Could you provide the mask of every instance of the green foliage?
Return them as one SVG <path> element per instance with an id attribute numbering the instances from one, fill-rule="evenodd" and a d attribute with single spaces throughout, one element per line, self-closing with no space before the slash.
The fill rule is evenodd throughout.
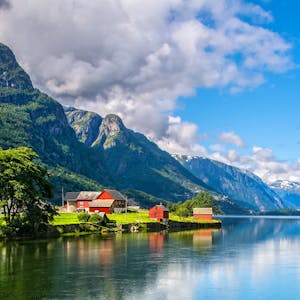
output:
<path id="1" fill-rule="evenodd" d="M 0 205 L 3 210 L 6 225 L 15 231 L 33 233 L 37 234 L 47 224 L 51 221 L 56 213 L 55 209 L 45 200 L 52 196 L 52 188 L 48 180 L 48 175 L 46 170 L 33 161 L 38 158 L 37 154 L 30 149 L 25 147 L 19 147 L 19 148 L 7 150 L 0 150 Z"/>
<path id="2" fill-rule="evenodd" d="M 90 215 L 90 217 L 89 221 L 94 224 L 100 226 L 105 226 L 108 220 L 107 218 L 101 217 L 98 213 L 94 213 Z"/>
<path id="3" fill-rule="evenodd" d="M 85 212 L 82 212 L 78 213 L 77 217 L 79 221 L 84 222 L 88 222 L 90 218 L 90 217 L 89 213 Z"/>
<path id="4" fill-rule="evenodd" d="M 176 209 L 176 214 L 180 217 L 186 217 L 190 216 L 190 211 L 187 207 L 183 206 L 181 206 Z"/>
<path id="5" fill-rule="evenodd" d="M 102 221 L 103 218 L 97 213 L 94 213 L 90 215 L 89 221 L 93 223 L 97 223 L 101 221 Z"/>
<path id="6" fill-rule="evenodd" d="M 167 207 L 169 208 L 170 212 L 174 212 L 177 215 L 181 217 L 188 217 L 193 215 L 193 208 L 208 207 L 212 207 L 214 212 L 215 213 L 219 213 L 218 207 L 214 204 L 213 198 L 212 195 L 206 192 L 202 192 L 198 194 L 193 198 L 184 202 L 172 203 L 168 203 Z"/>

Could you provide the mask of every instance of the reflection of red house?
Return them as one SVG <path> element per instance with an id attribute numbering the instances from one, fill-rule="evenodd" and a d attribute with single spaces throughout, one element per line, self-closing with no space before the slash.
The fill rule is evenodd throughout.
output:
<path id="1" fill-rule="evenodd" d="M 194 208 L 193 210 L 193 214 L 194 218 L 198 219 L 211 220 L 212 218 L 212 213 L 213 215 L 212 208 Z"/>
<path id="2" fill-rule="evenodd" d="M 164 205 L 160 204 L 161 205 L 156 205 L 149 210 L 149 218 L 155 219 L 160 222 L 161 221 L 165 221 L 169 219 L 169 211 Z"/>
<path id="3" fill-rule="evenodd" d="M 149 236 L 149 247 L 150 251 L 154 253 L 158 253 L 162 252 L 163 247 L 164 243 L 164 236 L 163 234 L 159 232 L 160 233 L 155 232 L 157 233 L 150 233 Z"/>

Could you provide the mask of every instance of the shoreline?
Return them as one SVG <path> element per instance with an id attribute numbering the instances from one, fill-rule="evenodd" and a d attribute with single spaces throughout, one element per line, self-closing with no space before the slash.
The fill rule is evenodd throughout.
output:
<path id="1" fill-rule="evenodd" d="M 222 222 L 219 220 L 211 220 L 214 222 L 207 222 L 203 223 L 197 222 L 191 222 L 169 221 L 168 223 L 152 222 L 144 223 L 142 222 L 138 223 L 116 224 L 112 227 L 98 226 L 94 224 L 88 223 L 71 224 L 49 225 L 47 227 L 47 231 L 35 236 L 33 235 L 17 235 L 9 237 L 2 236 L 0 240 L 9 241 L 27 240 L 46 239 L 57 238 L 65 236 L 79 236 L 93 234 L 122 233 L 157 232 L 166 231 L 171 232 L 175 232 L 198 229 L 220 229 L 222 226 Z"/>

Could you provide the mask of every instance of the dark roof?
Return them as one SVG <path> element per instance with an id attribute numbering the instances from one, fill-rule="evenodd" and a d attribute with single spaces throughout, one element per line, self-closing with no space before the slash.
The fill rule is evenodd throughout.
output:
<path id="1" fill-rule="evenodd" d="M 93 200 L 97 199 L 100 195 L 101 193 L 100 191 L 96 192 L 94 191 L 81 191 L 78 196 L 77 199 L 77 201 L 84 200 Z"/>
<path id="2" fill-rule="evenodd" d="M 107 192 L 116 200 L 126 200 L 125 196 L 120 193 L 119 191 L 110 189 L 104 189 L 106 190 L 102 190 Z"/>
<path id="3" fill-rule="evenodd" d="M 89 207 L 99 208 L 102 207 L 108 208 L 106 207 L 111 207 L 113 203 L 116 200 L 94 200 L 89 203 Z"/>
<path id="4" fill-rule="evenodd" d="M 80 193 L 81 192 L 67 192 L 65 195 L 65 200 L 77 200 L 77 198 Z"/>

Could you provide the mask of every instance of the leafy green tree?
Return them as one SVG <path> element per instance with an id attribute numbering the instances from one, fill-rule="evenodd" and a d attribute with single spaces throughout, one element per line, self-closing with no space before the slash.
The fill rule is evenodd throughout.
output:
<path id="1" fill-rule="evenodd" d="M 192 208 L 199 207 L 212 207 L 213 205 L 213 198 L 209 193 L 205 192 L 202 192 L 198 194 L 190 201 L 192 202 L 191 204 Z"/>
<path id="2" fill-rule="evenodd" d="M 176 212 L 174 213 L 181 217 L 186 217 L 194 215 L 193 214 L 193 208 L 202 207 L 212 207 L 214 211 L 215 212 L 219 212 L 218 207 L 214 204 L 213 197 L 212 195 L 206 192 L 202 192 L 198 194 L 193 198 L 188 200 L 184 202 L 180 202 L 172 204 L 173 203 L 168 203 L 168 207 L 171 212 Z"/>
<path id="3" fill-rule="evenodd" d="M 181 206 L 174 212 L 180 217 L 188 217 L 190 215 L 189 211 L 186 207 L 182 206 Z"/>
<path id="4" fill-rule="evenodd" d="M 48 175 L 46 170 L 34 161 L 39 157 L 33 150 L 25 147 L 5 150 L 0 149 L 0 206 L 2 209 L 7 226 L 17 231 L 29 231 L 37 234 L 45 225 L 51 221 L 56 213 L 56 210 L 48 203 L 46 199 L 52 197 L 52 187 L 48 180 Z"/>

